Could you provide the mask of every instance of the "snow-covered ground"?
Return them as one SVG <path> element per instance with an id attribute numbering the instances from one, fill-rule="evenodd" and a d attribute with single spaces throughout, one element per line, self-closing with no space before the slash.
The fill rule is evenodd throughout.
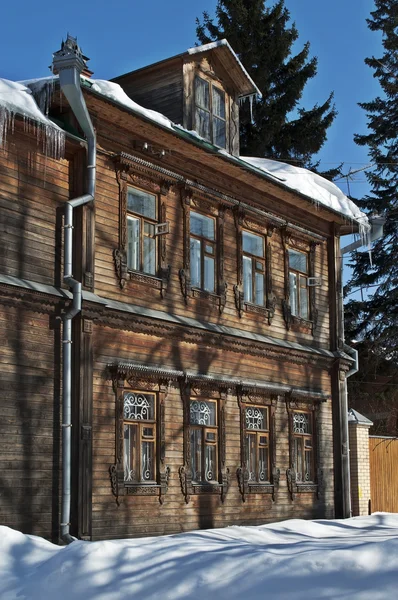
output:
<path id="1" fill-rule="evenodd" d="M 398 515 L 380 513 L 367 517 L 361 517 L 348 520 L 318 521 L 293 520 L 256 527 L 232 527 L 161 537 L 97 542 L 93 543 L 77 541 L 66 547 L 59 547 L 38 537 L 25 535 L 6 527 L 0 527 L 0 600 L 7 600 L 90 600 L 94 599 L 109 600 L 212 600 L 262 600 L 268 598 L 287 600 L 351 599 L 394 600 L 398 597 Z"/>

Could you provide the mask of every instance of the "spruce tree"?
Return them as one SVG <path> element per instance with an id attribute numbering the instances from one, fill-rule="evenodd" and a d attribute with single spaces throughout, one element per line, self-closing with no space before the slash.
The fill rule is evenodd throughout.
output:
<path id="1" fill-rule="evenodd" d="M 374 166 L 367 174 L 371 192 L 359 203 L 362 209 L 370 213 L 384 214 L 386 221 L 383 238 L 375 243 L 372 253 L 372 266 L 367 253 L 356 253 L 353 257 L 353 274 L 346 291 L 361 287 L 368 291 L 362 301 L 352 300 L 347 304 L 348 328 L 351 337 L 358 336 L 363 340 L 367 340 L 385 356 L 394 357 L 396 363 L 398 358 L 398 0 L 375 0 L 376 11 L 371 12 L 371 18 L 367 20 L 369 29 L 382 32 L 383 55 L 379 58 L 373 57 L 364 60 L 372 69 L 380 84 L 382 93 L 372 101 L 359 104 L 366 111 L 368 122 L 368 134 L 354 136 L 356 143 L 369 148 L 369 155 Z"/>
<path id="2" fill-rule="evenodd" d="M 362 300 L 352 300 L 346 304 L 346 337 L 350 340 L 359 339 L 360 372 L 349 380 L 350 404 L 366 413 L 375 423 L 375 432 L 398 436 L 398 131 L 398 0 L 375 0 L 375 8 L 367 22 L 370 30 L 382 33 L 383 53 L 381 57 L 370 57 L 364 61 L 373 71 L 374 77 L 378 79 L 382 93 L 372 101 L 359 104 L 367 113 L 368 134 L 354 136 L 356 143 L 369 148 L 369 156 L 375 167 L 366 174 L 372 191 L 360 203 L 361 208 L 370 213 L 383 214 L 386 218 L 383 238 L 375 243 L 372 253 L 372 266 L 367 252 L 354 254 L 352 258 L 353 274 L 346 291 L 362 288 Z"/>
<path id="3" fill-rule="evenodd" d="M 197 38 L 203 44 L 226 38 L 261 91 L 264 97 L 253 105 L 253 123 L 248 102 L 241 106 L 241 154 L 285 160 L 301 166 L 310 166 L 312 157 L 318 152 L 326 140 L 327 130 L 336 116 L 331 94 L 324 102 L 308 110 L 299 105 L 305 85 L 317 73 L 317 61 L 315 57 L 309 58 L 309 43 L 305 44 L 298 54 L 292 54 L 292 46 L 299 36 L 295 23 L 289 23 L 290 15 L 282 0 L 278 0 L 272 7 L 266 6 L 267 0 L 218 0 L 216 11 L 216 20 L 211 19 L 208 13 L 204 12 L 202 21 L 197 19 Z"/>

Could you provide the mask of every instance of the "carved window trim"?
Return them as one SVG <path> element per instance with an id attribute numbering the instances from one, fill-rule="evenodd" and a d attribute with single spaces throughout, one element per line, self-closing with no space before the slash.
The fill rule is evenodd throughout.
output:
<path id="1" fill-rule="evenodd" d="M 180 191 L 181 202 L 183 211 L 183 268 L 179 270 L 179 275 L 181 290 L 185 303 L 188 305 L 191 298 L 204 300 L 217 307 L 221 315 L 226 305 L 227 284 L 224 278 L 224 237 L 225 205 L 214 203 L 208 200 L 194 196 L 192 190 L 182 185 Z M 198 211 L 207 216 L 215 218 L 215 235 L 216 257 L 215 265 L 216 273 L 216 293 L 208 292 L 192 286 L 191 283 L 190 230 L 190 217 L 191 211 Z"/>
<path id="2" fill-rule="evenodd" d="M 188 505 L 191 495 L 206 494 L 214 494 L 219 495 L 222 502 L 224 502 L 229 485 L 229 470 L 226 466 L 226 441 L 225 418 L 225 405 L 227 394 L 226 390 L 219 388 L 214 384 L 210 386 L 202 382 L 181 382 L 180 390 L 183 407 L 183 464 L 179 469 L 179 474 L 182 492 Z M 211 399 L 217 401 L 218 429 L 218 472 L 217 483 L 197 484 L 192 481 L 191 462 L 191 435 L 190 412 L 190 404 L 194 397 Z"/>
<path id="3" fill-rule="evenodd" d="M 274 502 L 276 492 L 279 486 L 280 475 L 280 471 L 276 464 L 276 432 L 275 425 L 276 421 L 275 416 L 277 401 L 277 396 L 266 394 L 262 394 L 257 390 L 252 391 L 239 388 L 237 390 L 237 399 L 240 412 L 240 430 L 241 462 L 240 466 L 237 471 L 237 476 L 239 489 L 244 503 L 248 494 L 271 494 Z M 270 481 L 263 483 L 249 481 L 249 473 L 247 467 L 246 443 L 245 442 L 246 432 L 245 411 L 251 405 L 256 405 L 268 408 L 269 426 L 269 451 Z"/>
<path id="4" fill-rule="evenodd" d="M 315 334 L 318 320 L 318 310 L 316 306 L 316 294 L 314 285 L 309 287 L 309 318 L 308 320 L 292 314 L 291 307 L 289 273 L 289 250 L 296 250 L 307 253 L 308 257 L 308 278 L 315 278 L 315 251 L 320 242 L 300 240 L 291 236 L 292 235 L 286 229 L 282 231 L 282 241 L 284 253 L 284 298 L 282 302 L 282 310 L 287 330 L 291 329 L 298 332 Z"/>
<path id="5" fill-rule="evenodd" d="M 286 472 L 287 480 L 287 487 L 292 501 L 297 493 L 315 493 L 318 500 L 321 496 L 324 489 L 323 472 L 320 467 L 321 463 L 320 458 L 320 415 L 321 401 L 317 400 L 313 400 L 309 398 L 308 401 L 291 399 L 287 400 L 287 407 L 289 426 L 289 467 Z M 312 415 L 313 435 L 314 482 L 298 482 L 296 478 L 295 463 L 294 436 L 294 425 L 293 420 L 295 412 L 310 412 Z"/>
<path id="6" fill-rule="evenodd" d="M 133 174 L 126 165 L 116 164 L 116 175 L 119 187 L 119 242 L 118 247 L 114 249 L 113 254 L 115 269 L 121 290 L 125 289 L 128 282 L 144 285 L 159 290 L 160 296 L 164 298 L 170 279 L 170 265 L 166 265 L 167 237 L 166 233 L 159 234 L 157 242 L 157 276 L 129 269 L 127 265 L 127 218 L 128 212 L 127 208 L 128 188 L 133 187 L 157 196 L 157 224 L 167 223 L 167 215 L 166 198 L 172 182 L 164 180 L 158 182 Z"/>
<path id="7" fill-rule="evenodd" d="M 248 219 L 246 213 L 241 209 L 235 209 L 234 213 L 236 232 L 237 264 L 237 283 L 234 287 L 235 304 L 240 318 L 246 313 L 251 313 L 261 315 L 270 326 L 275 313 L 276 301 L 276 297 L 273 292 L 272 263 L 272 247 L 271 238 L 274 230 L 273 226 L 261 224 Z M 265 301 L 264 306 L 244 301 L 243 282 L 243 231 L 246 230 L 264 237 L 265 255 L 264 297 Z"/>
<path id="8" fill-rule="evenodd" d="M 168 393 L 169 387 L 168 383 L 162 380 L 154 381 L 149 378 L 143 378 L 139 376 L 127 376 L 121 373 L 115 373 L 112 378 L 115 397 L 115 420 L 116 424 L 115 439 L 115 463 L 111 465 L 109 469 L 112 492 L 118 504 L 120 503 L 120 497 L 129 496 L 158 496 L 161 505 L 164 501 L 164 495 L 167 494 L 170 469 L 165 463 L 165 403 Z M 150 483 L 142 483 L 124 482 L 124 394 L 128 390 L 155 393 L 157 397 L 156 440 L 156 484 Z"/>

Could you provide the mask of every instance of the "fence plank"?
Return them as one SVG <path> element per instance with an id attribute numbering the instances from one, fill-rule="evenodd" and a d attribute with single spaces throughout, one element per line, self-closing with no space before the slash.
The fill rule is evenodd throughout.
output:
<path id="1" fill-rule="evenodd" d="M 371 511 L 398 512 L 398 473 L 397 469 L 398 461 L 398 439 L 372 436 L 369 440 L 370 470 L 371 484 Z"/>

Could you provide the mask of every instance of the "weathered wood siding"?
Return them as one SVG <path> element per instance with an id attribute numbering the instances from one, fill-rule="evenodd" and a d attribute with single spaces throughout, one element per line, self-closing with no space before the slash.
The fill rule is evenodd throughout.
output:
<path id="1" fill-rule="evenodd" d="M 149 109 L 159 112 L 167 117 L 173 122 L 179 124 L 183 124 L 183 88 L 182 65 L 181 59 L 178 59 L 166 65 L 161 65 L 157 68 L 155 67 L 149 70 L 144 69 L 116 78 L 114 81 L 119 84 L 130 98 L 142 106 Z"/>
<path id="2" fill-rule="evenodd" d="M 1 391 L 0 414 L 0 522 L 23 532 L 39 535 L 49 539 L 58 540 L 59 483 L 60 477 L 60 327 L 56 325 L 52 316 L 26 309 L 15 299 L 10 306 L 0 301 L 0 385 Z"/>
<path id="3" fill-rule="evenodd" d="M 60 284 L 60 253 L 62 240 L 61 215 L 61 207 L 64 201 L 69 198 L 69 169 L 67 160 L 56 160 L 42 154 L 35 136 L 24 134 L 21 122 L 16 122 L 14 134 L 9 133 L 7 143 L 0 153 L 0 273 L 51 285 Z"/>
<path id="4" fill-rule="evenodd" d="M 197 370 L 199 364 L 201 372 L 212 372 L 243 377 L 255 377 L 270 381 L 281 380 L 303 386 L 320 385 L 325 391 L 329 390 L 329 377 L 326 371 L 293 364 L 278 365 L 273 361 L 236 353 L 221 351 L 215 347 L 207 347 L 122 331 L 95 325 L 94 330 L 93 463 L 93 539 L 164 534 L 199 528 L 218 527 L 235 524 L 256 524 L 293 517 L 308 518 L 333 516 L 333 483 L 331 401 L 321 405 L 321 445 L 320 452 L 326 487 L 321 499 L 317 501 L 313 493 L 297 494 L 293 502 L 289 497 L 286 482 L 286 470 L 289 466 L 288 423 L 285 401 L 279 400 L 276 413 L 277 451 L 277 465 L 281 471 L 280 487 L 274 504 L 269 495 L 249 494 L 244 504 L 238 488 L 236 470 L 240 463 L 240 442 L 239 410 L 236 396 L 229 394 L 226 403 L 226 463 L 230 471 L 231 483 L 224 504 L 218 495 L 193 495 L 187 505 L 181 490 L 178 469 L 183 463 L 183 407 L 179 389 L 172 387 L 166 399 L 165 412 L 166 434 L 166 452 L 165 463 L 171 470 L 169 488 L 161 507 L 157 497 L 123 497 L 118 507 L 112 494 L 108 467 L 115 462 L 115 394 L 106 375 L 106 367 L 117 360 L 153 364 L 180 369 Z"/>
<path id="5" fill-rule="evenodd" d="M 324 241 L 315 248 L 315 274 L 322 278 L 322 285 L 315 288 L 316 305 L 318 312 L 318 321 L 314 335 L 310 332 L 295 328 L 287 331 L 282 311 L 282 301 L 284 297 L 285 282 L 283 245 L 280 231 L 276 229 L 269 241 L 272 247 L 273 290 L 277 299 L 275 316 L 270 326 L 264 316 L 247 312 L 240 319 L 236 308 L 233 287 L 237 282 L 237 234 L 232 210 L 226 210 L 224 236 L 225 280 L 228 284 L 226 305 L 223 314 L 219 314 L 218 307 L 207 300 L 192 298 L 185 304 L 181 291 L 179 271 L 183 266 L 183 214 L 178 186 L 173 186 L 168 193 L 166 199 L 167 220 L 170 224 L 170 232 L 166 239 L 167 252 L 166 263 L 171 267 L 171 275 L 166 297 L 162 300 L 159 293 L 144 284 L 128 282 L 124 290 L 121 289 L 116 275 L 113 254 L 119 243 L 119 187 L 116 178 L 114 161 L 99 153 L 96 204 L 96 243 L 95 290 L 98 295 L 159 310 L 204 320 L 282 339 L 301 342 L 308 345 L 326 348 L 330 347 L 327 245 Z M 145 189 L 148 184 L 148 176 L 141 176 L 137 170 L 136 177 L 131 179 L 131 184 Z M 263 206 L 267 211 L 267 201 L 264 197 Z M 245 199 L 250 200 L 249 188 Z M 211 180 L 207 179 L 206 184 L 211 186 Z M 106 134 L 111 136 L 111 131 L 107 129 Z"/>

